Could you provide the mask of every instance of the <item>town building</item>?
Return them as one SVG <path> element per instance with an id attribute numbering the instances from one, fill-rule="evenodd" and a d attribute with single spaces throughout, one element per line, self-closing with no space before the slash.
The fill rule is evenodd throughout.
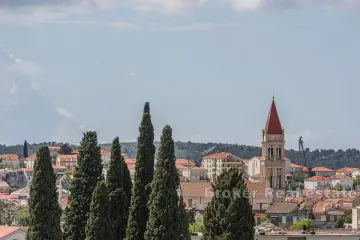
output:
<path id="1" fill-rule="evenodd" d="M 61 155 L 57 155 L 56 160 L 56 166 L 61 167 L 66 167 L 68 169 L 75 169 L 75 168 L 77 165 L 77 159 L 78 155 L 76 154 L 70 154 L 66 155 L 60 154 Z"/>
<path id="2" fill-rule="evenodd" d="M 34 166 L 36 158 L 36 154 L 36 153 L 29 156 L 26 158 L 24 158 L 24 163 L 26 168 L 34 168 Z"/>
<path id="3" fill-rule="evenodd" d="M 329 188 L 331 182 L 329 179 L 329 178 L 321 176 L 314 176 L 309 178 L 308 178 L 304 180 L 304 189 L 307 190 L 321 190 Z"/>
<path id="4" fill-rule="evenodd" d="M 327 177 L 331 177 L 331 176 L 335 175 L 335 171 L 331 169 L 324 167 L 315 167 L 311 170 L 316 173 L 314 174 L 317 176 Z"/>
<path id="5" fill-rule="evenodd" d="M 244 168 L 244 162 L 240 158 L 233 155 L 229 153 L 223 152 L 219 153 L 218 153 L 206 156 L 202 159 L 202 167 L 206 169 L 207 171 L 207 176 L 210 181 L 212 181 L 224 171 L 229 169 L 231 168 L 235 168 L 240 169 L 242 172 Z"/>
<path id="6" fill-rule="evenodd" d="M 189 210 L 193 209 L 201 213 L 203 213 L 208 204 L 211 200 L 213 196 L 212 188 L 210 182 L 204 181 L 200 182 L 180 182 L 180 188 L 179 190 L 185 204 L 185 208 Z"/>
<path id="7" fill-rule="evenodd" d="M 296 203 L 276 203 L 268 207 L 266 212 L 271 222 L 277 226 L 287 228 L 298 221 L 299 221 L 298 213 L 299 205 Z"/>
<path id="8" fill-rule="evenodd" d="M 0 168 L 19 168 L 20 166 L 20 160 L 18 155 L 16 154 L 4 154 L 0 155 Z"/>
<path id="9" fill-rule="evenodd" d="M 344 173 L 338 173 L 333 176 L 328 178 L 331 182 L 332 187 L 334 187 L 338 185 L 342 187 L 342 189 L 346 189 L 351 190 L 353 186 L 353 178 L 349 176 Z"/>

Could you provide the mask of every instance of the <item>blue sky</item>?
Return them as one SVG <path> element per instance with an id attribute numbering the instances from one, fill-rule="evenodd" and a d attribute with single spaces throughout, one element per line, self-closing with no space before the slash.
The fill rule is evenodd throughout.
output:
<path id="1" fill-rule="evenodd" d="M 287 136 L 287 147 L 296 147 L 298 136 L 303 135 L 307 148 L 359 148 L 360 90 L 360 0 L 354 0 L 123 0 L 62 0 L 6 1 L 0 1 L 0 102 L 0 142 L 4 144 L 22 143 L 26 139 L 31 142 L 54 140 L 76 143 L 81 137 L 83 129 L 97 129 L 100 142 L 108 142 L 117 135 L 124 141 L 136 141 L 144 101 L 150 101 L 157 139 L 164 125 L 169 124 L 173 127 L 176 140 L 223 142 L 256 145 L 260 145 L 260 137 L 274 91 L 281 120 Z"/>

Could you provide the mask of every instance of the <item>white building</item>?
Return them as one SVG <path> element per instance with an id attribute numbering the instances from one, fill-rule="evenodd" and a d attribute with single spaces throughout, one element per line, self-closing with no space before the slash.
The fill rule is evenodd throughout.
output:
<path id="1" fill-rule="evenodd" d="M 317 176 L 313 176 L 313 177 L 305 179 L 304 182 L 304 189 L 307 190 L 320 190 L 328 188 L 330 186 L 331 182 L 327 177 Z"/>
<path id="2" fill-rule="evenodd" d="M 331 184 L 334 188 L 336 185 L 340 185 L 343 188 L 352 188 L 353 184 L 353 178 L 343 173 L 337 173 L 337 174 L 333 176 L 328 178 L 331 182 Z"/>
<path id="3" fill-rule="evenodd" d="M 1 155 L 0 156 L 0 168 L 19 168 L 20 166 L 20 160 L 17 154 L 3 154 Z"/>
<path id="4" fill-rule="evenodd" d="M 212 181 L 218 176 L 225 170 L 227 170 L 231 168 L 237 168 L 243 171 L 245 163 L 239 158 L 229 153 L 223 152 L 220 153 L 218 153 L 206 156 L 202 159 L 202 167 L 206 169 L 207 169 L 207 174 L 209 179 Z"/>

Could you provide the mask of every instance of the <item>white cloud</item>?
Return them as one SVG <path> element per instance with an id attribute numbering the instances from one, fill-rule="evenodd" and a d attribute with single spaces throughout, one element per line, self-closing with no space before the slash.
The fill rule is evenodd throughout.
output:
<path id="1" fill-rule="evenodd" d="M 237 27 L 238 25 L 230 23 L 222 23 L 204 22 L 194 22 L 196 23 L 192 23 L 184 25 L 172 26 L 166 29 L 166 30 L 171 31 L 205 31 L 210 30 L 216 28 L 222 28 Z"/>
<path id="2" fill-rule="evenodd" d="M 17 92 L 18 90 L 18 85 L 14 83 L 13 83 L 9 91 L 11 95 L 12 94 L 13 94 Z"/>
<path id="3" fill-rule="evenodd" d="M 182 14 L 189 11 L 192 11 L 204 5 L 206 1 L 207 0 L 135 0 L 135 9 L 141 12 L 149 13 L 150 12 L 157 12 L 159 13 L 172 15 L 173 14 Z"/>
<path id="4" fill-rule="evenodd" d="M 49 23 L 53 20 L 57 20 L 66 19 L 73 16 L 82 15 L 97 11 L 102 11 L 112 9 L 120 0 L 65 0 L 61 1 L 53 0 L 24 0 L 20 1 L 6 0 L 0 0 L 0 24 L 24 25 L 29 26 L 41 24 L 45 23 Z M 67 23 L 71 23 L 69 20 Z"/>
<path id="5" fill-rule="evenodd" d="M 108 25 L 115 28 L 124 29 L 135 29 L 136 27 L 136 25 L 130 22 L 122 21 L 114 21 L 116 22 L 112 22 Z"/>
<path id="6" fill-rule="evenodd" d="M 68 110 L 64 108 L 60 107 L 58 107 L 57 109 L 56 107 L 56 112 L 59 113 L 57 114 L 66 118 L 72 118 L 73 116 L 73 114 Z"/>
<path id="7" fill-rule="evenodd" d="M 232 8 L 238 11 L 247 11 L 268 10 L 272 10 L 300 8 L 314 8 L 318 7 L 325 8 L 333 8 L 349 10 L 360 10 L 360 0 L 229 0 Z"/>
<path id="8" fill-rule="evenodd" d="M 15 59 L 13 64 L 8 67 L 9 72 L 13 72 L 20 75 L 38 75 L 43 73 L 43 71 L 36 63 L 29 61 L 24 61 L 20 59 Z"/>

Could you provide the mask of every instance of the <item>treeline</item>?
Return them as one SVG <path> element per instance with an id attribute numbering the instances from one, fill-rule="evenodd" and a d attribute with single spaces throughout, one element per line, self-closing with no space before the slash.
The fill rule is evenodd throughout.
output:
<path id="1" fill-rule="evenodd" d="M 156 148 L 154 144 L 154 129 L 151 121 L 149 104 L 146 102 L 138 136 L 134 183 L 131 182 L 129 172 L 121 153 L 119 138 L 115 138 L 111 146 L 111 156 L 110 167 L 104 177 L 99 144 L 97 138 L 97 133 L 93 131 L 85 132 L 78 148 L 79 153 L 77 166 L 74 173 L 70 190 L 69 203 L 63 213 L 59 205 L 56 192 L 56 179 L 51 161 L 49 148 L 45 146 L 40 147 L 37 152 L 37 159 L 35 163 L 32 183 L 30 188 L 29 209 L 29 225 L 27 235 L 27 240 L 40 240 L 44 239 L 61 240 L 99 240 L 103 239 L 112 240 L 157 240 L 161 239 L 184 240 L 190 240 L 189 225 L 189 215 L 186 211 L 182 196 L 177 193 L 180 185 L 178 172 L 175 165 L 175 145 L 172 135 L 172 129 L 168 125 L 164 127 L 162 134 L 157 156 L 156 170 L 154 170 Z M 235 168 L 222 173 L 213 184 L 214 192 L 223 194 L 216 194 L 206 209 L 204 220 L 204 233 L 203 240 L 250 240 L 254 238 L 254 218 L 245 183 L 241 171 Z M 237 192 L 241 194 L 224 194 Z"/>
<path id="2" fill-rule="evenodd" d="M 202 156 L 209 154 L 220 152 L 228 152 L 236 156 L 246 159 L 261 155 L 261 148 L 259 147 L 234 144 L 211 143 L 176 142 L 176 153 L 178 158 L 193 159 L 200 164 Z M 309 167 L 324 166 L 329 168 L 338 169 L 344 167 L 360 167 L 360 151 L 356 149 L 338 150 L 337 151 L 332 149 L 328 150 L 319 149 L 311 150 L 308 147 L 305 151 L 307 162 Z M 304 163 L 302 156 L 298 151 L 292 149 L 286 151 L 286 156 L 293 162 L 303 165 Z"/>

